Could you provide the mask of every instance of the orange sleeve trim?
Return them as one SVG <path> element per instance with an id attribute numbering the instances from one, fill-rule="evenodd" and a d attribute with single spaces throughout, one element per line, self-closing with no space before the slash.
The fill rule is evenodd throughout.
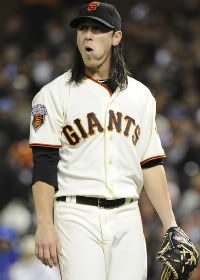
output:
<path id="1" fill-rule="evenodd" d="M 30 147 L 38 146 L 43 147 L 55 148 L 59 148 L 63 146 L 59 145 L 51 145 L 47 144 L 33 143 L 34 144 L 29 144 Z"/>
<path id="2" fill-rule="evenodd" d="M 144 160 L 140 163 L 142 165 L 146 163 L 147 162 L 151 161 L 155 159 L 164 158 L 166 158 L 166 155 L 161 155 L 157 156 L 154 156 Z"/>

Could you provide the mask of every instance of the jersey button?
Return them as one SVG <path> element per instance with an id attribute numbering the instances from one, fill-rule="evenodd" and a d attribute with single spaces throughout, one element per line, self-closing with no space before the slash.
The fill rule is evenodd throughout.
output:
<path id="1" fill-rule="evenodd" d="M 109 163 L 110 166 L 112 164 L 112 160 L 109 160 L 108 164 Z"/>

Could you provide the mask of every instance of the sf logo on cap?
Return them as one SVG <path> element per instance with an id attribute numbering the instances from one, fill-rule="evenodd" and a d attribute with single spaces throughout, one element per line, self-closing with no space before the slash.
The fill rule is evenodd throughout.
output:
<path id="1" fill-rule="evenodd" d="M 97 8 L 98 6 L 99 8 L 100 3 L 96 1 L 94 1 L 88 4 L 88 11 L 91 12 L 96 10 Z"/>

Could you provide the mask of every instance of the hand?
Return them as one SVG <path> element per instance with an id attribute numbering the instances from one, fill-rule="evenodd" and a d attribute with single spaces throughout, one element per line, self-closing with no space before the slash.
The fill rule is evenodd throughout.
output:
<path id="1" fill-rule="evenodd" d="M 47 265 L 52 268 L 54 264 L 54 266 L 58 265 L 58 254 L 62 255 L 61 252 L 60 242 L 58 236 L 56 232 L 53 224 L 39 224 L 36 231 L 35 242 L 35 253 L 38 259 L 41 260 L 44 265 Z"/>
<path id="2" fill-rule="evenodd" d="M 188 279 L 192 273 L 196 268 L 198 264 L 199 257 L 199 253 L 190 239 L 180 227 L 170 227 L 163 238 L 163 242 L 156 257 L 159 262 L 160 260 L 163 264 L 160 280 L 181 279 Z"/>

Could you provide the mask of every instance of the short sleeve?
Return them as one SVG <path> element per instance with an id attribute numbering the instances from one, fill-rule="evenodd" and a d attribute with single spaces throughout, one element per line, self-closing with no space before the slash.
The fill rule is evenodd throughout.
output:
<path id="1" fill-rule="evenodd" d="M 63 125 L 63 117 L 62 106 L 61 102 L 57 93 L 43 87 L 41 91 L 37 93 L 32 102 L 32 108 L 30 126 L 30 137 L 29 142 L 30 146 L 41 146 L 48 147 L 57 148 L 61 147 L 61 137 Z"/>
<path id="2" fill-rule="evenodd" d="M 151 113 L 152 117 L 151 116 L 150 131 L 150 136 L 148 140 L 147 138 L 147 146 L 141 162 L 141 166 L 146 163 L 156 159 L 163 158 L 167 157 L 166 156 L 161 144 L 161 142 L 157 129 L 155 117 L 156 117 L 156 101 L 154 100 L 152 104 L 152 109 Z"/>

